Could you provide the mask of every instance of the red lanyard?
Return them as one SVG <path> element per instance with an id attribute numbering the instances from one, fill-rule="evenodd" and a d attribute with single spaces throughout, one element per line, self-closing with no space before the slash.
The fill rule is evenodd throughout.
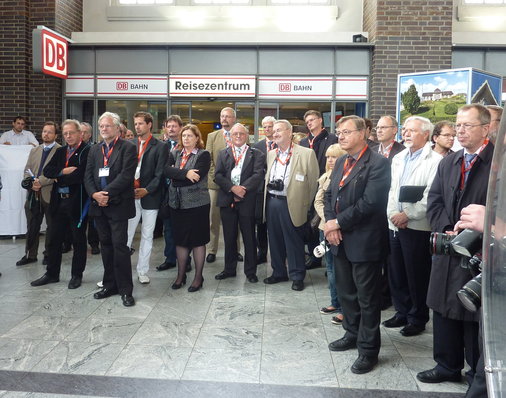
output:
<path id="1" fill-rule="evenodd" d="M 236 150 L 235 146 L 232 147 L 232 151 L 235 162 L 235 166 L 237 167 L 241 160 L 243 156 L 246 152 L 248 148 L 247 144 L 246 146 L 245 144 L 244 147 L 239 156 L 240 157 L 236 157 Z"/>
<path id="2" fill-rule="evenodd" d="M 312 139 L 309 139 L 309 136 L 308 138 L 309 146 L 312 150 L 313 146 L 313 144 L 315 137 L 314 135 Z"/>
<path id="3" fill-rule="evenodd" d="M 72 149 L 69 145 L 67 148 L 67 152 L 66 157 L 65 167 L 68 167 L 68 164 L 71 157 L 77 149 L 81 145 L 82 141 L 80 141 L 78 145 L 73 148 Z"/>
<path id="4" fill-rule="evenodd" d="M 465 154 L 463 157 L 461 165 L 461 175 L 460 188 L 461 192 L 464 189 L 466 181 L 466 176 L 471 170 L 478 157 L 479 153 L 485 148 L 489 141 L 490 140 L 486 139 L 483 144 L 478 150 L 479 151 L 475 152 L 476 156 L 473 158 L 468 167 L 465 166 Z"/>
<path id="5" fill-rule="evenodd" d="M 266 150 L 269 151 L 273 149 L 273 143 L 272 139 L 271 141 L 268 141 L 267 139 L 265 140 L 266 146 Z"/>
<path id="6" fill-rule="evenodd" d="M 182 169 L 184 168 L 187 163 L 189 158 L 192 153 L 193 152 L 186 152 L 186 149 L 183 149 L 181 153 L 182 155 L 181 163 L 180 164 L 179 168 Z"/>
<path id="7" fill-rule="evenodd" d="M 139 142 L 138 159 L 138 163 L 139 163 L 146 149 L 149 142 L 152 137 L 152 135 L 150 135 L 148 139 L 144 142 L 144 145 L 142 145 L 142 150 L 141 147 L 141 142 L 139 137 Z"/>
<path id="8" fill-rule="evenodd" d="M 108 161 L 117 142 L 119 138 L 119 135 L 114 141 L 110 147 L 108 151 L 107 155 L 105 154 L 104 145 L 102 145 L 103 161 L 104 167 L 107 167 L 108 165 Z"/>
<path id="9" fill-rule="evenodd" d="M 391 143 L 391 144 L 386 147 L 383 151 L 381 151 L 382 145 L 381 143 L 379 146 L 379 153 L 386 158 L 388 158 L 391 151 L 393 147 L 394 142 Z"/>
<path id="10" fill-rule="evenodd" d="M 285 166 L 289 161 L 292 155 L 293 145 L 294 144 L 290 144 L 289 152 L 287 158 L 283 162 L 280 158 L 281 150 L 278 148 L 277 150 L 276 161 L 280 163 L 281 165 Z"/>
<path id="11" fill-rule="evenodd" d="M 345 161 L 343 169 L 344 172 L 339 184 L 339 188 L 342 188 L 346 179 L 349 175 L 362 156 L 366 150 L 367 148 L 367 144 L 362 150 L 353 165 L 349 166 L 349 161 L 348 157 Z"/>
<path id="12" fill-rule="evenodd" d="M 227 135 L 224 129 L 223 135 L 226 145 L 226 146 L 231 147 L 233 146 L 231 145 L 233 145 L 231 140 Z"/>

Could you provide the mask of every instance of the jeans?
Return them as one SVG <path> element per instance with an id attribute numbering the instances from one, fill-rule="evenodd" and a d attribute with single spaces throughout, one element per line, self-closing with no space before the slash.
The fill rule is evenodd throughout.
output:
<path id="1" fill-rule="evenodd" d="M 333 256 L 330 250 L 325 253 L 325 259 L 327 275 L 328 283 L 329 290 L 331 299 L 331 305 L 338 310 L 341 311 L 341 305 L 338 299 L 337 292 L 335 274 L 334 269 L 334 265 Z M 319 234 L 320 238 L 320 242 L 324 240 L 324 233 L 320 229 Z"/>

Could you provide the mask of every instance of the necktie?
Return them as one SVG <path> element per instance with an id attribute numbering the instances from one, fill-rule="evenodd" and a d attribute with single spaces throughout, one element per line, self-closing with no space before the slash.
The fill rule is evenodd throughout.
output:
<path id="1" fill-rule="evenodd" d="M 345 163 L 343 171 L 343 175 L 346 175 L 351 169 L 356 161 L 352 156 L 347 156 L 347 160 Z"/>
<path id="2" fill-rule="evenodd" d="M 464 182 L 467 183 L 467 181 L 471 167 L 473 161 L 477 155 L 475 154 L 465 154 L 465 169 Z"/>
<path id="3" fill-rule="evenodd" d="M 39 169 L 37 174 L 37 178 L 38 177 L 42 174 L 43 168 L 47 159 L 47 157 L 52 148 L 50 147 L 44 147 L 43 152 L 41 158 Z"/>

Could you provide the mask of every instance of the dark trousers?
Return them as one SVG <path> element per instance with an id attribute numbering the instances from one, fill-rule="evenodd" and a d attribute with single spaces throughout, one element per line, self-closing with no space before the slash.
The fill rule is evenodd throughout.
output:
<path id="1" fill-rule="evenodd" d="M 94 220 L 92 217 L 88 217 L 88 244 L 92 247 L 98 246 L 99 244 L 99 240 L 98 233 L 96 229 Z"/>
<path id="2" fill-rule="evenodd" d="M 426 304 L 428 286 L 430 277 L 431 267 L 431 257 L 429 249 L 430 232 L 410 229 L 401 229 L 398 231 L 389 230 L 390 244 L 390 249 L 391 253 L 388 273 L 391 293 L 394 306 L 396 310 L 396 317 L 400 319 L 405 319 L 411 324 L 419 326 L 423 326 L 429 321 L 429 309 Z"/>
<path id="3" fill-rule="evenodd" d="M 244 248 L 244 272 L 246 276 L 255 276 L 257 271 L 256 258 L 255 218 L 253 211 L 248 211 L 242 208 L 243 203 L 235 203 L 234 207 L 220 207 L 220 215 L 222 224 L 225 249 L 225 272 L 231 274 L 235 274 L 237 267 L 237 257 L 238 249 L 237 244 L 238 230 L 240 227 Z"/>
<path id="4" fill-rule="evenodd" d="M 127 245 L 127 236 L 128 220 L 123 220 L 119 221 L 113 220 L 104 215 L 99 217 L 94 217 L 100 241 L 102 259 L 104 267 L 103 286 L 105 288 L 118 291 L 122 295 L 131 295 L 133 290 L 132 272 L 130 251 Z"/>
<path id="5" fill-rule="evenodd" d="M 27 220 L 27 227 L 25 251 L 28 258 L 37 258 L 38 252 L 40 231 L 42 222 L 45 216 L 47 226 L 46 233 L 45 246 L 46 252 L 48 251 L 50 239 L 49 234 L 51 225 L 52 217 L 49 211 L 49 204 L 40 199 L 40 201 L 37 201 L 36 208 L 30 208 L 29 201 L 25 201 L 25 212 Z"/>
<path id="6" fill-rule="evenodd" d="M 466 394 L 465 398 L 487 398 L 487 389 L 485 372 L 484 367 L 484 358 L 483 343 L 481 329 L 482 325 L 480 320 L 480 328 L 479 339 L 478 339 L 480 355 L 477 363 L 476 370 L 472 383 L 469 388 Z"/>
<path id="7" fill-rule="evenodd" d="M 266 256 L 268 252 L 268 244 L 267 227 L 267 223 L 256 223 L 256 235 L 258 251 L 259 256 Z"/>
<path id="8" fill-rule="evenodd" d="M 363 262 L 353 263 L 348 260 L 344 248 L 340 248 L 338 255 L 334 257 L 334 264 L 337 290 L 344 317 L 343 326 L 346 332 L 345 336 L 357 341 L 359 354 L 373 357 L 378 356 L 381 343 L 379 324 L 381 313 L 380 305 L 379 284 L 381 269 L 381 262 Z"/>
<path id="9" fill-rule="evenodd" d="M 55 213 L 53 213 L 52 224 L 49 231 L 50 241 L 48 248 L 47 267 L 47 274 L 52 277 L 58 278 L 60 273 L 62 256 L 62 244 L 65 238 L 65 233 L 69 227 L 72 239 L 71 240 L 73 247 L 72 265 L 71 272 L 72 276 L 81 278 L 86 265 L 87 250 L 86 237 L 86 229 L 87 217 L 83 222 L 80 228 L 77 227 L 80 219 L 73 214 L 73 201 L 70 199 L 60 199 L 58 207 Z"/>
<path id="10" fill-rule="evenodd" d="M 271 265 L 273 269 L 273 276 L 283 278 L 289 276 L 291 280 L 304 280 L 306 271 L 305 263 L 304 242 L 304 226 L 296 227 L 293 225 L 288 208 L 287 200 L 268 196 L 266 210 L 269 245 L 271 252 Z M 288 274 L 285 264 L 288 258 Z"/>
<path id="11" fill-rule="evenodd" d="M 163 226 L 164 224 L 163 232 L 165 243 L 164 254 L 166 263 L 171 263 L 176 264 L 176 247 L 174 241 L 172 230 L 171 219 L 168 217 L 163 219 Z"/>
<path id="12" fill-rule="evenodd" d="M 479 355 L 478 335 L 479 327 L 479 322 L 455 320 L 444 317 L 439 312 L 433 311 L 433 341 L 434 359 L 437 363 L 436 367 L 440 373 L 449 376 L 460 374 L 464 366 L 464 359 L 471 368 L 466 373 L 466 379 L 470 385 L 475 373 Z"/>

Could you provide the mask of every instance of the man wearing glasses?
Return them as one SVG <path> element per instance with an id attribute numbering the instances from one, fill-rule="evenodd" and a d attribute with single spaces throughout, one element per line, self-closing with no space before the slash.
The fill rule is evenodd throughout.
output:
<path id="1" fill-rule="evenodd" d="M 358 348 L 359 355 L 351 367 L 353 373 L 360 374 L 370 372 L 377 363 L 380 346 L 380 309 L 379 286 L 382 262 L 386 256 L 388 244 L 386 208 L 390 183 L 390 165 L 386 158 L 373 151 L 367 146 L 366 127 L 364 119 L 356 116 L 346 116 L 339 120 L 336 131 L 341 147 L 349 154 L 338 159 L 332 173 L 329 188 L 325 194 L 325 237 L 330 244 L 334 259 L 336 281 L 344 316 L 343 325 L 345 336 L 329 344 L 330 351 L 342 351 Z"/>
<path id="2" fill-rule="evenodd" d="M 395 138 L 397 134 L 398 128 L 398 122 L 394 117 L 389 115 L 385 115 L 380 118 L 375 129 L 379 144 L 379 145 L 372 147 L 380 154 L 386 158 L 391 162 L 394 156 L 406 148 L 403 145 L 396 141 Z"/>

